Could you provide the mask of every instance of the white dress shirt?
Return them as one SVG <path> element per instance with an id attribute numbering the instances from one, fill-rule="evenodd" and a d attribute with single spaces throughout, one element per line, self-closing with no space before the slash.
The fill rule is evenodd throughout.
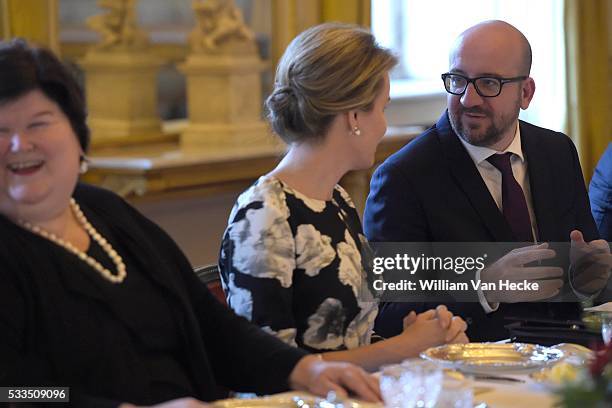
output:
<path id="1" fill-rule="evenodd" d="M 486 160 L 487 158 L 498 153 L 502 154 L 508 152 L 512 153 L 510 160 L 513 174 L 523 191 L 525 197 L 531 224 L 533 235 L 537 242 L 538 233 L 537 226 L 534 212 L 528 174 L 528 164 L 522 151 L 520 128 L 517 121 L 515 134 L 513 139 L 509 146 L 503 151 L 499 152 L 493 149 L 487 147 L 475 146 L 470 144 L 465 141 L 461 137 L 457 136 L 474 162 L 491 195 L 500 211 L 503 211 L 502 196 L 502 176 L 499 170 Z M 487 302 L 481 290 L 478 290 L 478 296 L 481 304 L 486 313 L 496 311 L 499 305 Z M 476 280 L 480 280 L 480 270 L 476 274 Z"/>

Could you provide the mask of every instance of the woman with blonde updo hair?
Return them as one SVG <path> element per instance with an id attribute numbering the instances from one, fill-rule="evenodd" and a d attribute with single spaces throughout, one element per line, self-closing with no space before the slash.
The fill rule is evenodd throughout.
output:
<path id="1" fill-rule="evenodd" d="M 369 370 L 416 355 L 426 348 L 450 342 L 466 342 L 465 323 L 442 307 L 417 315 L 413 311 L 404 319 L 405 331 L 396 337 L 371 344 L 372 329 L 378 306 L 373 298 L 360 293 L 359 283 L 367 277 L 362 262 L 363 249 L 367 246 L 358 214 L 348 194 L 338 183 L 342 176 L 352 170 L 367 169 L 373 165 L 376 148 L 386 131 L 385 108 L 389 100 L 389 72 L 397 63 L 396 57 L 378 45 L 369 30 L 352 25 L 327 23 L 310 28 L 296 37 L 288 47 L 278 65 L 273 91 L 266 101 L 269 120 L 273 129 L 289 146 L 288 151 L 276 168 L 262 177 L 239 197 L 232 211 L 222 245 L 219 263 L 229 306 L 235 311 L 286 342 L 312 351 L 323 352 L 324 359 L 354 362 Z"/>

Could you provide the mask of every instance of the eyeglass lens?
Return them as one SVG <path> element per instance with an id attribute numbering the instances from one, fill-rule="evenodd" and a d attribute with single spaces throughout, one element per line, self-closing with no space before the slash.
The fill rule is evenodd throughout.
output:
<path id="1" fill-rule="evenodd" d="M 495 96 L 500 93 L 501 85 L 500 81 L 495 78 L 489 78 L 483 77 L 475 80 L 474 83 L 476 90 L 481 96 Z M 462 94 L 466 89 L 468 84 L 468 80 L 462 76 L 449 74 L 445 79 L 445 86 L 448 92 L 455 94 Z"/>

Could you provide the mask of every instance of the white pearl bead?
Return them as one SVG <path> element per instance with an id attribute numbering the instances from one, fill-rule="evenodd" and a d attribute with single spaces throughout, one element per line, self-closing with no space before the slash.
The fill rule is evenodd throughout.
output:
<path id="1" fill-rule="evenodd" d="M 19 221 L 20 225 L 29 230 L 53 242 L 71 252 L 89 265 L 99 273 L 105 279 L 113 283 L 121 283 L 127 275 L 126 267 L 121 257 L 101 234 L 91 225 L 74 199 L 70 199 L 70 205 L 71 209 L 77 221 L 90 236 L 100 246 L 115 265 L 118 274 L 113 275 L 111 271 L 104 267 L 96 260 L 91 257 L 86 253 L 80 250 L 70 243 L 45 230 L 40 227 L 25 221 Z"/>

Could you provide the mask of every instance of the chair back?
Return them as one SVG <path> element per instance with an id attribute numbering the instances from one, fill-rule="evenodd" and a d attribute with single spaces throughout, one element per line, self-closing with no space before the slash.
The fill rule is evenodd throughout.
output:
<path id="1" fill-rule="evenodd" d="M 222 287 L 219 269 L 217 264 L 213 264 L 211 265 L 200 266 L 194 268 L 194 271 L 199 278 L 207 287 L 212 294 L 223 304 L 227 305 L 225 294 Z"/>

